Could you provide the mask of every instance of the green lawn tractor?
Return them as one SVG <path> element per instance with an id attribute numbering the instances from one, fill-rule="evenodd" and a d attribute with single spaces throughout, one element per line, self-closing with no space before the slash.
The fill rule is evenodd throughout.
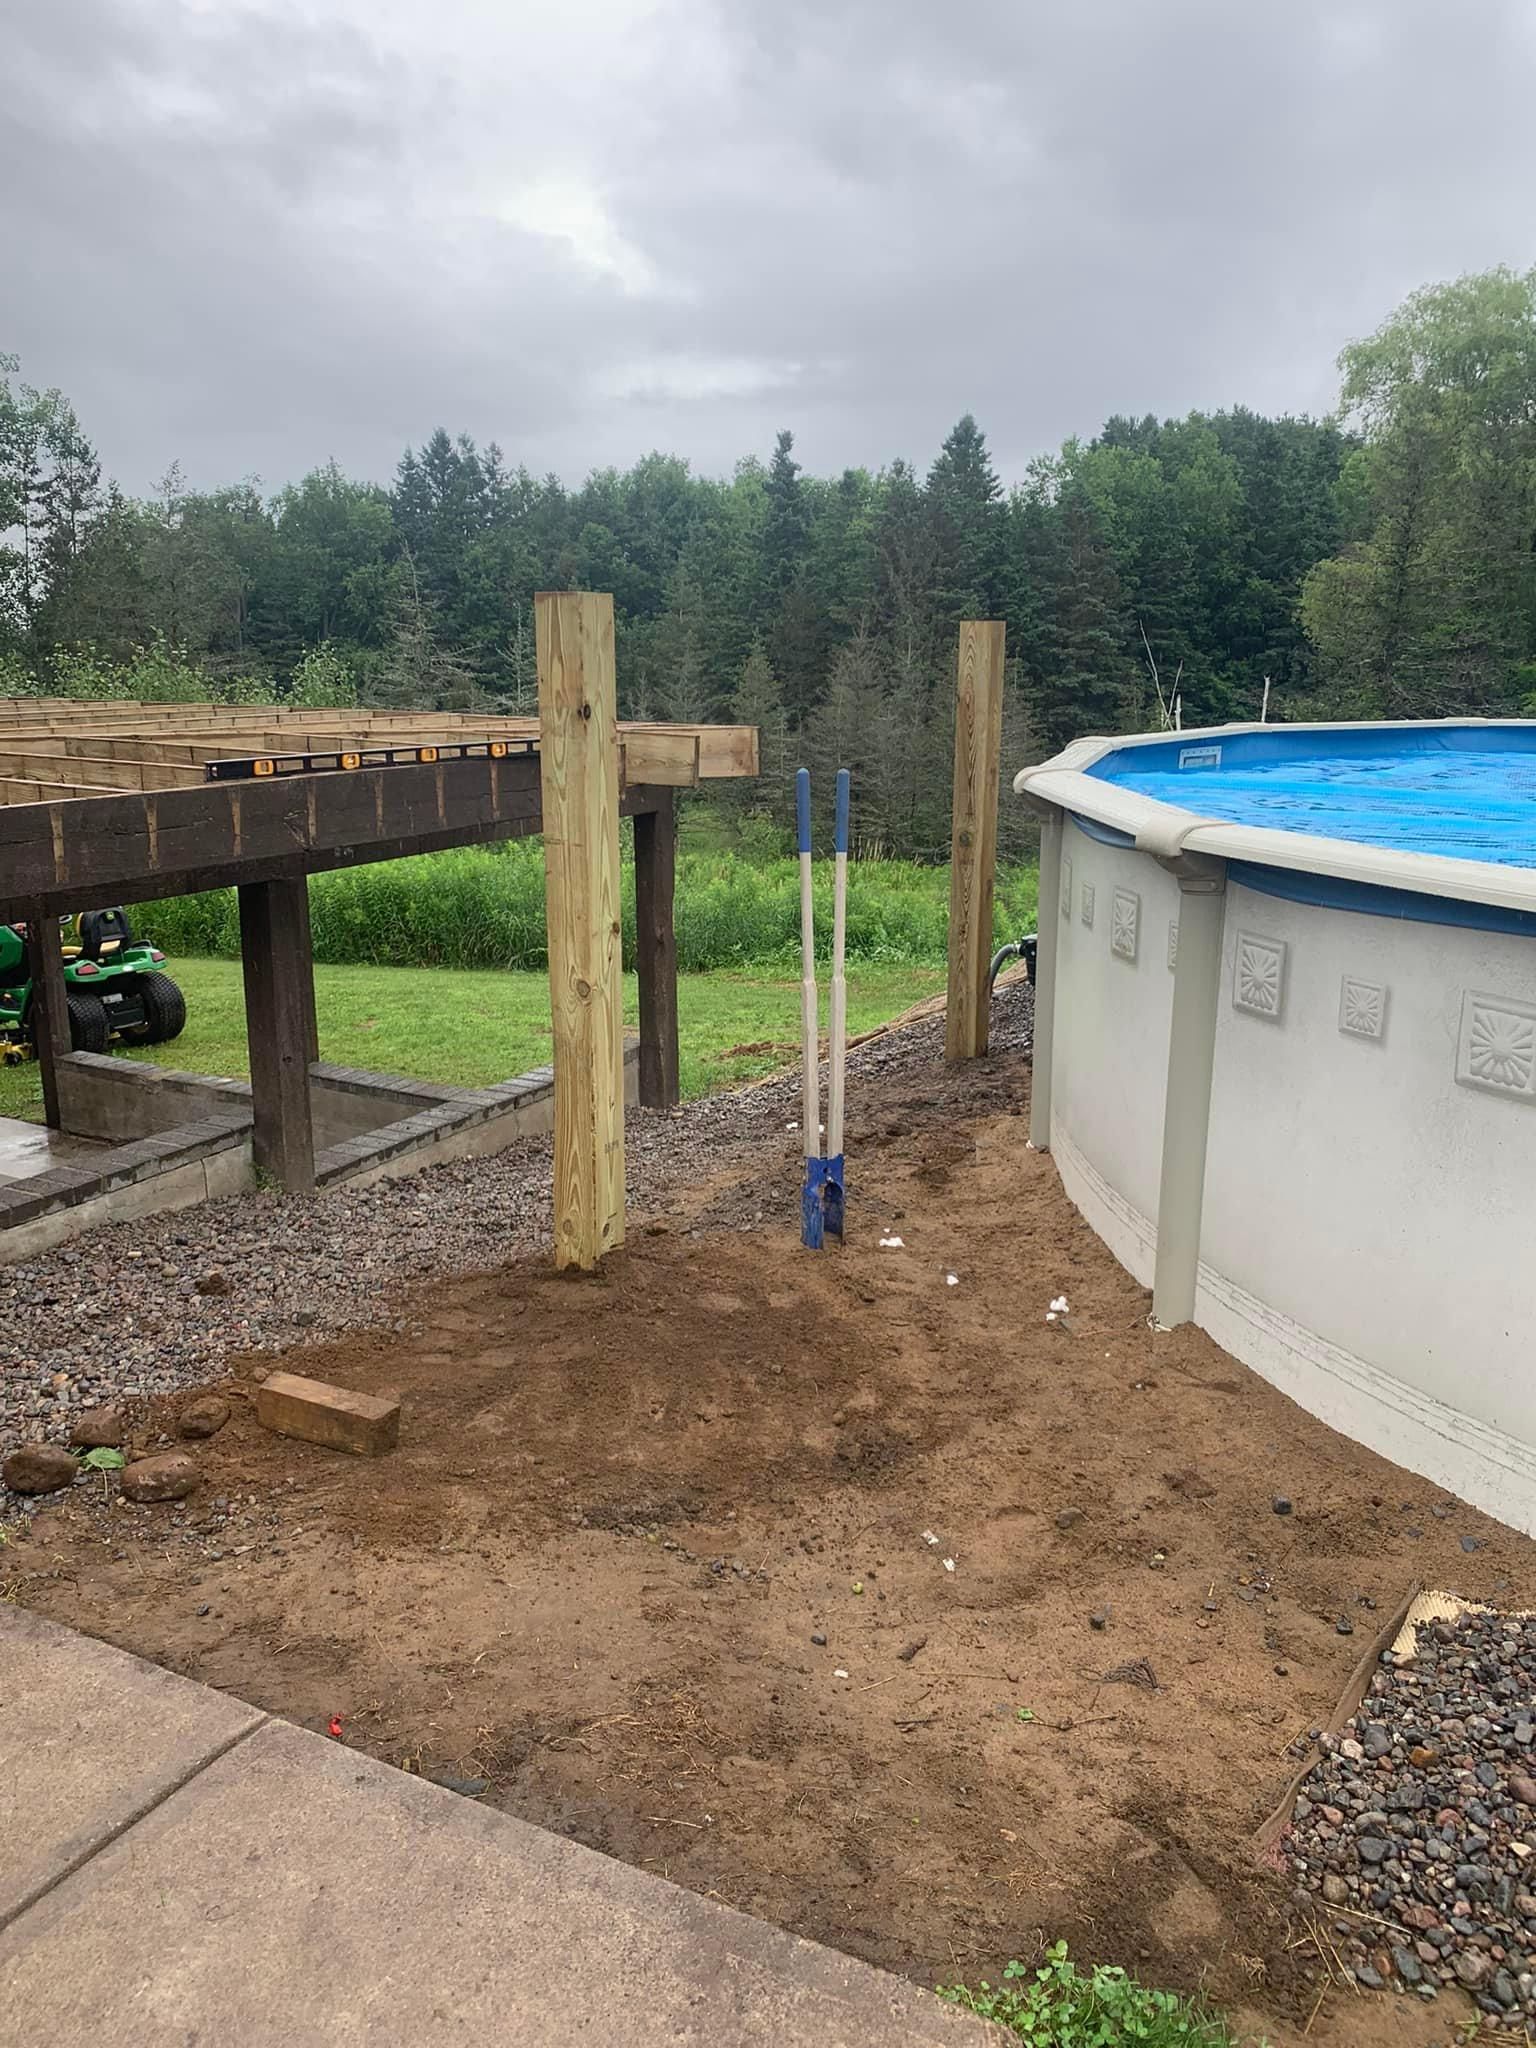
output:
<path id="1" fill-rule="evenodd" d="M 186 1013 L 182 989 L 161 969 L 165 958 L 160 950 L 134 937 L 126 914 L 121 907 L 82 913 L 77 921 L 61 920 L 69 1034 L 72 1050 L 106 1054 L 114 1039 L 126 1044 L 153 1044 L 177 1038 L 185 1027 Z M 23 928 L 0 923 L 0 1054 L 9 1059 L 25 1057 L 34 1049 L 30 1016 L 32 992 Z"/>

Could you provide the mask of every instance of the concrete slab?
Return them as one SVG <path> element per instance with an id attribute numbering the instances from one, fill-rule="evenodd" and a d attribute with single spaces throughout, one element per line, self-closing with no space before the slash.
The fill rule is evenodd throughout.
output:
<path id="1" fill-rule="evenodd" d="M 102 1147 L 92 1141 L 53 1130 L 44 1125 L 17 1118 L 0 1117 L 0 1181 L 20 1181 L 45 1173 L 60 1165 L 92 1162 L 101 1155 Z"/>
<path id="2" fill-rule="evenodd" d="M 266 1718 L 247 1705 L 0 1602 L 0 1928 Z"/>
<path id="3" fill-rule="evenodd" d="M 170 1797 L 0 1934 L 0 1971 L 9 2011 L 28 2014 L 28 2032 L 49 2041 L 217 2042 L 221 2048 L 346 2048 L 430 2042 L 603 2043 L 609 2048 L 877 2048 L 880 2043 L 976 2048 L 1002 2038 L 911 1985 L 284 1724 L 271 1720 Z"/>

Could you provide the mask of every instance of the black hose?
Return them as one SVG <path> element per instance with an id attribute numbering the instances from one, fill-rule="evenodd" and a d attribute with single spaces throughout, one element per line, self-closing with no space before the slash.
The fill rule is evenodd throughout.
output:
<path id="1" fill-rule="evenodd" d="M 988 989 L 990 994 L 1003 964 L 1011 958 L 1018 957 L 1024 959 L 1027 980 L 1032 984 L 1035 977 L 1037 934 L 1029 933 L 999 948 L 991 960 L 988 977 Z"/>

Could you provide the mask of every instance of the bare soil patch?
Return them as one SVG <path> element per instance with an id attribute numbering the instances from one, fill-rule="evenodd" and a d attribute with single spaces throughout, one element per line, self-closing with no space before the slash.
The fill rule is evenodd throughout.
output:
<path id="1" fill-rule="evenodd" d="M 1370 2044 L 1441 2038 L 1463 2004 L 1332 1991 L 1280 1874 L 1257 1863 L 1250 1842 L 1383 1616 L 1415 1578 L 1516 1607 L 1536 1603 L 1533 1545 L 1319 1425 L 1192 1330 L 1153 1334 L 1146 1300 L 1065 1200 L 1049 1160 L 1025 1148 L 1028 1064 L 1015 1053 L 952 1071 L 923 1055 L 891 1058 L 852 1087 L 848 1246 L 806 1255 L 796 1236 L 797 1138 L 782 1125 L 653 1191 L 625 1249 L 595 1278 L 556 1277 L 534 1258 L 489 1275 L 410 1286 L 406 1330 L 362 1332 L 287 1354 L 292 1368 L 406 1400 L 399 1452 L 358 1462 L 264 1434 L 240 1397 L 271 1359 L 234 1362 L 234 1421 L 198 1451 L 207 1480 L 186 1508 L 121 1508 L 79 1490 L 0 1551 L 5 1590 L 37 1609 L 319 1729 L 339 1715 L 346 1741 L 408 1767 L 490 1779 L 492 1803 L 806 1935 L 927 1981 L 981 1976 L 1063 1934 L 1084 1959 L 1122 1962 L 1156 1984 L 1208 1991 L 1274 2037 Z"/>

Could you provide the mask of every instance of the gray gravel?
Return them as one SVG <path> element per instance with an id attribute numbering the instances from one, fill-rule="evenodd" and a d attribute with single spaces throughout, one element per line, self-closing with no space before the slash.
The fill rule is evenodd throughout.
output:
<path id="1" fill-rule="evenodd" d="M 1513 2028 L 1528 2026 L 1536 2007 L 1536 1621 L 1493 1614 L 1420 1630 L 1418 1657 L 1398 1668 L 1378 1671 L 1360 1711 L 1338 1739 L 1324 1738 L 1325 1755 L 1304 1783 L 1286 1844 L 1301 1899 L 1317 1911 L 1358 1984 L 1375 1991 L 1395 1984 L 1427 1998 L 1452 1985 L 1469 1992 L 1487 2018 Z"/>
<path id="2" fill-rule="evenodd" d="M 520 1140 L 492 1158 L 443 1164 L 359 1190 L 343 1186 L 312 1197 L 254 1193 L 102 1229 L 31 1261 L 0 1269 L 0 1453 L 29 1440 L 67 1440 L 72 1415 L 82 1408 L 168 1395 L 221 1377 L 228 1355 L 293 1347 L 347 1329 L 406 1326 L 399 1299 L 422 1276 L 492 1269 L 549 1244 L 551 1227 L 550 1143 L 544 1138 Z M 627 1131 L 628 1189 L 633 1213 L 664 1211 L 678 1195 L 777 1133 L 783 1159 L 760 1187 L 737 1190 L 710 1220 L 748 1229 L 782 1207 L 771 1181 L 796 1172 L 800 1075 L 790 1074 L 701 1099 L 671 1118 L 631 1111 Z M 879 1076 L 884 1097 L 891 1075 L 931 1073 L 942 1059 L 944 1019 L 941 1013 L 850 1050 L 850 1153 L 858 1154 L 858 1084 Z M 1033 992 L 1018 981 L 999 990 L 993 1005 L 993 1048 L 1001 1054 L 1029 1050 Z M 36 1506 L 0 1487 L 0 1515 Z M 1002 1081 L 990 1070 L 971 1070 L 981 1095 Z"/>

